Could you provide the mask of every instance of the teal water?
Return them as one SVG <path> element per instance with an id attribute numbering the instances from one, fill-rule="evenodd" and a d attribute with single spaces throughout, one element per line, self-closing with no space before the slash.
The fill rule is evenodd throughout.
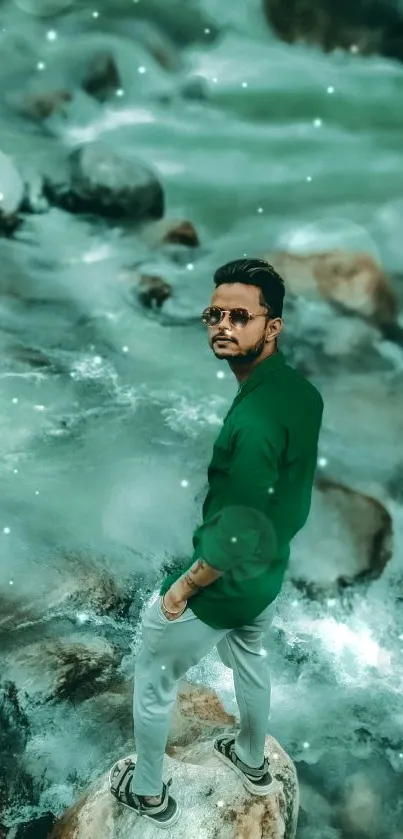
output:
<path id="1" fill-rule="evenodd" d="M 6 659 L 3 675 L 31 694 L 30 730 L 23 761 L 36 783 L 33 799 L 15 797 L 12 819 L 18 821 L 49 809 L 59 815 L 130 741 L 130 732 L 112 725 L 102 743 L 90 707 L 62 701 L 52 708 L 34 705 L 42 689 L 40 668 L 27 672 L 22 649 L 45 638 L 67 637 L 72 630 L 106 637 L 119 655 L 121 676 L 130 678 L 139 612 L 161 578 L 163 563 L 190 554 L 192 530 L 198 521 L 212 443 L 237 388 L 231 373 L 211 355 L 199 315 L 210 299 L 213 268 L 226 260 L 282 247 L 302 253 L 334 247 L 365 250 L 382 261 L 401 295 L 403 183 L 401 153 L 403 66 L 382 59 L 281 44 L 269 32 L 257 3 L 233 3 L 230 11 L 216 0 L 199 3 L 199 16 L 184 20 L 176 6 L 151 4 L 142 25 L 134 3 L 64 3 L 64 14 L 42 18 L 32 12 L 45 6 L 23 0 L 0 7 L 0 71 L 4 88 L 0 108 L 0 146 L 30 182 L 76 144 L 101 139 L 152 164 L 165 188 L 167 217 L 192 220 L 202 243 L 196 251 L 177 246 L 152 250 L 138 232 L 55 209 L 25 216 L 23 226 L 12 240 L 0 239 L 1 278 L 0 467 L 0 579 Z M 339 816 L 349 787 L 344 778 L 362 773 L 380 807 L 361 835 L 398 839 L 403 765 L 401 614 L 401 503 L 388 497 L 387 484 L 402 459 L 402 350 L 375 335 L 370 349 L 353 362 L 352 334 L 325 302 L 299 300 L 290 311 L 283 344 L 290 360 L 308 357 L 327 406 L 319 456 L 327 459 L 331 476 L 364 491 L 373 492 L 393 514 L 396 550 L 383 578 L 348 604 L 314 604 L 297 595 L 290 580 L 285 587 L 272 657 L 273 689 L 272 731 L 296 762 L 302 779 L 334 803 L 333 815 L 308 813 L 300 820 L 299 837 L 330 839 L 356 835 Z M 104 106 L 91 101 L 76 87 L 80 65 L 98 48 L 114 49 L 122 78 L 122 95 Z M 63 115 L 54 114 L 42 128 L 19 115 L 11 104 L 25 90 L 47 90 L 68 86 L 76 93 Z M 159 313 L 143 309 L 131 294 L 123 273 L 133 262 L 171 282 L 175 294 Z M 125 611 L 101 609 L 91 596 L 103 573 L 132 598 Z M 234 702 L 228 675 L 212 656 L 192 676 L 218 686 L 229 708 Z M 146 48 L 150 34 L 162 38 L 176 68 L 165 72 Z M 205 99 L 187 99 L 179 94 L 183 83 L 195 78 L 202 81 Z M 322 336 L 330 334 L 336 348 L 330 368 L 321 355 Z M 304 646 L 303 669 L 295 656 L 295 644 Z M 32 348 L 47 357 L 44 363 L 33 360 Z M 315 560 L 319 567 L 327 558 L 319 553 Z"/>

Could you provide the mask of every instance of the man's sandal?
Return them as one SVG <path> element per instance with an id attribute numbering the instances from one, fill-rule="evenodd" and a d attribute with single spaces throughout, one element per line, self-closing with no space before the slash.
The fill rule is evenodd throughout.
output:
<path id="1" fill-rule="evenodd" d="M 214 743 L 214 748 L 217 756 L 233 770 L 241 779 L 246 789 L 253 794 L 263 796 L 271 793 L 278 789 L 278 783 L 272 776 L 269 771 L 269 764 L 267 758 L 265 758 L 261 767 L 257 768 L 249 767 L 237 757 L 234 746 L 235 742 L 235 738 L 227 737 L 220 737 Z"/>
<path id="2" fill-rule="evenodd" d="M 137 814 L 147 819 L 162 828 L 168 828 L 176 823 L 180 815 L 180 809 L 174 798 L 169 795 L 169 788 L 172 782 L 172 777 L 168 782 L 163 784 L 162 799 L 161 803 L 157 805 L 147 803 L 144 796 L 133 794 L 130 789 L 130 785 L 136 765 L 129 756 L 121 759 L 114 764 L 109 773 L 109 783 L 110 791 L 118 802 L 129 808 Z"/>

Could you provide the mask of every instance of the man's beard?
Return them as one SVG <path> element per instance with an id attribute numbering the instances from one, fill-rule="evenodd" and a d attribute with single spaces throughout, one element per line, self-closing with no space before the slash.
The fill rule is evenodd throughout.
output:
<path id="1" fill-rule="evenodd" d="M 230 361 L 230 362 L 240 366 L 249 364 L 259 358 L 263 351 L 265 344 L 265 337 L 263 337 L 256 345 L 248 350 L 246 354 L 240 354 L 238 355 L 234 353 L 230 356 L 225 355 L 221 356 L 221 358 Z M 220 358 L 219 354 L 216 353 L 217 357 Z"/>

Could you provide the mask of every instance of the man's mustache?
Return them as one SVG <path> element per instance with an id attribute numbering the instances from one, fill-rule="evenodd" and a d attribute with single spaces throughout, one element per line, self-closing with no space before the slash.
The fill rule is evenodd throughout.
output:
<path id="1" fill-rule="evenodd" d="M 213 339 L 213 343 L 214 343 L 221 340 L 222 341 L 227 341 L 232 343 L 236 343 L 234 340 L 226 336 L 217 336 L 217 337 Z"/>

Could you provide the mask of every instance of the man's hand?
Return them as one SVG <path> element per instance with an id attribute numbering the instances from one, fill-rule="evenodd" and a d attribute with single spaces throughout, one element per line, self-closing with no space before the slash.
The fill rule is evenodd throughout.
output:
<path id="1" fill-rule="evenodd" d="M 162 598 L 161 607 L 165 616 L 169 621 L 173 621 L 179 618 L 186 608 L 187 602 L 183 598 L 176 581 Z M 174 615 L 169 614 L 169 612 L 178 612 L 178 614 Z"/>

